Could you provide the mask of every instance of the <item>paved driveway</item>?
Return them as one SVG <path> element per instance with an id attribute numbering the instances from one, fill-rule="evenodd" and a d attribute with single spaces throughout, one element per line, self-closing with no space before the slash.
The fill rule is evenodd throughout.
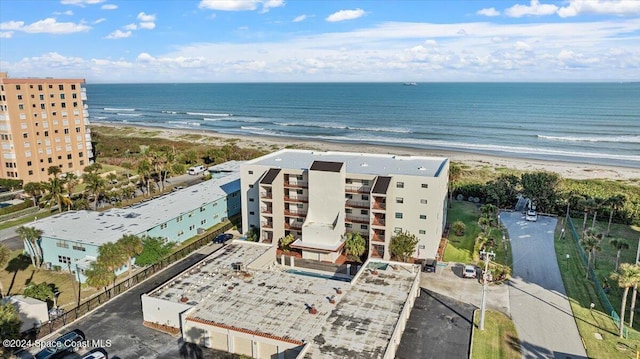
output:
<path id="1" fill-rule="evenodd" d="M 560 359 L 586 358 L 586 353 L 581 341 L 560 274 L 554 247 L 554 232 L 557 220 L 555 218 L 540 216 L 537 222 L 527 222 L 520 212 L 504 212 L 500 217 L 508 231 L 511 242 L 513 261 L 513 275 L 509 291 L 512 317 L 519 336 L 523 358 L 556 358 Z"/>

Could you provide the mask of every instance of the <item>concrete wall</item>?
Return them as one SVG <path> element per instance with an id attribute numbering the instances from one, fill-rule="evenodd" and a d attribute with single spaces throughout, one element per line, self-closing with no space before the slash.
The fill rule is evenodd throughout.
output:
<path id="1" fill-rule="evenodd" d="M 270 167 L 259 165 L 251 165 L 245 164 L 241 166 L 241 199 L 242 205 L 241 209 L 242 215 L 242 232 L 246 233 L 252 226 L 256 228 L 260 227 L 260 192 L 259 180 Z"/>
<path id="2" fill-rule="evenodd" d="M 8 300 L 18 311 L 22 323 L 20 329 L 22 332 L 41 326 L 49 321 L 48 308 L 47 303 L 33 298 L 25 297 L 21 295 L 8 297 Z"/>
<path id="3" fill-rule="evenodd" d="M 329 245 L 337 243 L 345 232 L 345 192 L 344 188 L 345 178 L 345 165 L 343 165 L 340 172 L 334 172 L 310 170 L 308 174 L 309 178 L 309 184 L 308 191 L 309 195 L 308 204 L 308 213 L 304 223 L 302 237 L 304 243 L 328 244 Z"/>
<path id="4" fill-rule="evenodd" d="M 152 297 L 144 294 L 141 297 L 143 313 L 143 320 L 149 322 L 160 324 L 176 328 L 180 328 L 180 313 L 181 313 L 193 307 L 183 303 L 169 301 L 159 298 Z"/>
<path id="5" fill-rule="evenodd" d="M 277 244 L 268 244 L 245 242 L 243 240 L 243 245 L 270 246 L 269 250 L 264 253 L 260 256 L 247 265 L 247 268 L 253 270 L 260 270 L 267 267 L 272 264 L 275 263 L 276 259 Z"/>

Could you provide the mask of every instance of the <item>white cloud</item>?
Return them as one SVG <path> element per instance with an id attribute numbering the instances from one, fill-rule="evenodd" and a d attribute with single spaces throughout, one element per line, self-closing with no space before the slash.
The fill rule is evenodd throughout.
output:
<path id="1" fill-rule="evenodd" d="M 493 7 L 489 8 L 484 8 L 476 12 L 478 13 L 475 14 L 491 17 L 499 16 L 500 15 L 500 11 L 498 11 L 494 8 Z"/>
<path id="2" fill-rule="evenodd" d="M 424 43 L 427 46 L 434 47 L 438 46 L 438 44 L 436 40 L 430 39 L 429 40 L 425 40 Z"/>
<path id="3" fill-rule="evenodd" d="M 98 24 L 103 22 L 106 21 L 106 18 L 100 18 L 94 21 L 93 22 L 92 24 Z"/>
<path id="4" fill-rule="evenodd" d="M 262 12 L 266 12 L 273 8 L 284 6 L 285 4 L 284 0 L 201 0 L 198 7 L 202 9 L 225 11 L 252 11 L 257 9 L 261 4 L 262 8 Z"/>
<path id="5" fill-rule="evenodd" d="M 152 62 L 156 60 L 154 57 L 147 53 L 140 53 L 136 59 L 136 61 L 143 62 Z"/>
<path id="6" fill-rule="evenodd" d="M 570 0 L 568 5 L 560 8 L 557 12 L 560 17 L 570 17 L 582 14 L 599 14 L 636 16 L 640 14 L 640 1 L 634 0 Z"/>
<path id="7" fill-rule="evenodd" d="M 300 15 L 296 17 L 291 21 L 295 22 L 300 22 L 304 21 L 307 17 L 307 15 L 303 14 L 301 15 Z"/>
<path id="8" fill-rule="evenodd" d="M 46 18 L 25 26 L 24 21 L 11 21 L 0 24 L 0 30 L 11 30 L 20 31 L 28 33 L 38 33 L 61 34 L 67 34 L 87 31 L 91 29 L 91 27 L 82 23 L 78 24 L 70 22 L 57 22 L 57 20 L 53 18 Z"/>
<path id="9" fill-rule="evenodd" d="M 137 17 L 137 19 L 143 22 L 152 22 L 156 20 L 156 15 L 154 14 L 145 14 L 144 12 L 140 12 Z"/>
<path id="10" fill-rule="evenodd" d="M 12 37 L 14 32 L 12 31 L 5 31 L 7 32 L 0 31 L 0 38 L 10 38 Z"/>
<path id="11" fill-rule="evenodd" d="M 101 3 L 105 1 L 106 0 L 61 0 L 61 4 L 66 5 L 72 5 L 79 6 L 83 7 L 87 5 L 91 5 Z"/>
<path id="12" fill-rule="evenodd" d="M 70 16 L 74 15 L 73 11 L 69 10 L 62 12 L 55 12 L 52 14 L 57 15 L 65 15 Z"/>
<path id="13" fill-rule="evenodd" d="M 132 35 L 132 31 L 123 31 L 118 29 L 106 36 L 106 39 L 118 39 L 127 38 L 131 36 Z"/>
<path id="14" fill-rule="evenodd" d="M 146 29 L 150 30 L 155 28 L 156 26 L 154 22 L 142 22 L 139 24 L 139 28 L 142 29 Z"/>
<path id="15" fill-rule="evenodd" d="M 123 26 L 123 29 L 126 30 L 130 31 L 131 30 L 137 30 L 138 26 L 137 24 L 133 23 Z"/>
<path id="16" fill-rule="evenodd" d="M 101 6 L 102 11 L 103 10 L 114 10 L 118 8 L 118 6 L 114 4 L 105 4 Z"/>
<path id="17" fill-rule="evenodd" d="M 532 49 L 532 48 L 530 45 L 523 41 L 517 41 L 514 45 L 514 49 L 521 51 L 528 51 Z"/>
<path id="18" fill-rule="evenodd" d="M 329 22 L 336 22 L 356 19 L 365 15 L 365 11 L 359 8 L 352 10 L 341 10 L 334 13 L 328 16 L 325 20 Z"/>
<path id="19" fill-rule="evenodd" d="M 530 6 L 517 4 L 509 8 L 505 9 L 504 13 L 508 16 L 518 18 L 523 16 L 532 15 L 537 16 L 554 14 L 558 9 L 557 5 L 547 4 L 540 4 L 539 0 L 531 0 Z"/>

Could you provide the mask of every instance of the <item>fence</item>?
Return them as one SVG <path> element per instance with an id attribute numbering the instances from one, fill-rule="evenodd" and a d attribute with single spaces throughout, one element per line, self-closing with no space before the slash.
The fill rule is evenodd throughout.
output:
<path id="1" fill-rule="evenodd" d="M 588 263 L 588 256 L 580 244 L 580 236 L 576 230 L 571 217 L 567 215 L 566 219 L 570 232 L 576 243 L 580 255 L 584 263 L 588 268 L 589 276 L 595 287 L 596 292 L 598 295 L 604 311 L 610 314 L 616 325 L 619 326 L 620 318 L 613 306 L 610 302 L 608 297 L 603 289 L 603 287 L 590 263 Z M 624 336 L 628 338 L 628 331 L 626 327 L 624 327 Z"/>
<path id="2" fill-rule="evenodd" d="M 86 300 L 76 307 L 68 310 L 63 314 L 27 334 L 28 338 L 33 340 L 42 338 L 54 332 L 84 315 L 134 286 L 142 282 L 167 267 L 171 264 L 185 257 L 196 250 L 210 243 L 218 235 L 225 232 L 233 227 L 233 223 L 227 222 L 225 225 L 212 232 L 207 233 L 196 241 L 162 259 L 158 263 L 145 267 L 144 269 L 128 278 L 122 280 L 114 286 L 95 296 Z"/>

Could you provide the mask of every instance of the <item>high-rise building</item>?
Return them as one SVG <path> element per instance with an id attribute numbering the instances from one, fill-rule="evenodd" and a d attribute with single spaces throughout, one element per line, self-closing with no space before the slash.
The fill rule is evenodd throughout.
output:
<path id="1" fill-rule="evenodd" d="M 80 176 L 84 167 L 90 164 L 93 158 L 90 129 L 88 129 L 88 107 L 85 103 L 86 99 L 86 89 L 82 87 L 85 79 L 23 78 L 9 78 L 6 72 L 0 72 L 0 143 L 2 154 L 0 165 L 0 178 L 11 179 L 21 179 L 25 183 L 49 180 L 48 167 L 58 166 L 63 174 L 70 172 Z"/>
<path id="2" fill-rule="evenodd" d="M 242 214 L 244 229 L 257 231 L 262 242 L 276 243 L 284 236 L 293 235 L 295 240 L 290 247 L 300 250 L 303 258 L 335 262 L 343 251 L 345 234 L 351 232 L 358 233 L 367 240 L 369 257 L 387 259 L 391 258 L 390 245 L 392 238 L 400 232 L 408 232 L 416 236 L 419 241 L 412 258 L 436 258 L 446 220 L 447 192 L 449 162 L 447 158 L 433 157 L 294 150 L 286 149 L 246 162 L 241 169 Z"/>

